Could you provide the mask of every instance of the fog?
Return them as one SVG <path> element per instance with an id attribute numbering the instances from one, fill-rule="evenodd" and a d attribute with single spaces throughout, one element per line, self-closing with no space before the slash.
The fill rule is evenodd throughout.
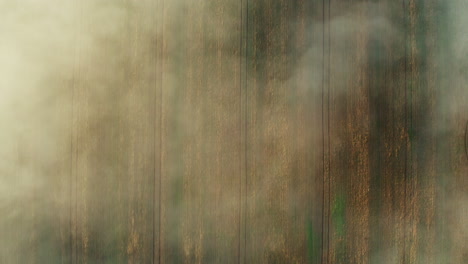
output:
<path id="1" fill-rule="evenodd" d="M 0 229 L 0 263 L 196 263 L 317 263 L 323 260 L 330 263 L 463 263 L 468 255 L 468 227 L 465 138 L 468 89 L 463 87 L 467 80 L 468 50 L 466 26 L 468 5 L 461 0 L 445 2 L 431 0 L 424 4 L 417 1 L 338 1 L 310 3 L 306 1 L 216 1 L 32 0 L 12 1 L 0 0 Z"/>

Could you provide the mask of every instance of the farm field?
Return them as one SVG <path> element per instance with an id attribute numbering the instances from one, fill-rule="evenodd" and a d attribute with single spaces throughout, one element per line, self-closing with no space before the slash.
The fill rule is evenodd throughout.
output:
<path id="1" fill-rule="evenodd" d="M 84 0 L 0 1 L 0 143 L 0 263 L 292 263 L 468 263 L 468 53 L 468 5 L 462 0 L 353 0 L 140 0 Z"/>

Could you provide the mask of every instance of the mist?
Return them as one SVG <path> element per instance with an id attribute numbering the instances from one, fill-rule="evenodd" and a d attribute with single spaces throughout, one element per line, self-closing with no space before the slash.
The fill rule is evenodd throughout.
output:
<path id="1" fill-rule="evenodd" d="M 467 80 L 468 51 L 466 21 L 468 6 L 464 1 L 356 1 L 216 1 L 38 0 L 0 1 L 0 143 L 0 263 L 417 263 L 464 263 L 468 257 L 467 158 L 465 154 L 468 90 L 464 86 Z"/>

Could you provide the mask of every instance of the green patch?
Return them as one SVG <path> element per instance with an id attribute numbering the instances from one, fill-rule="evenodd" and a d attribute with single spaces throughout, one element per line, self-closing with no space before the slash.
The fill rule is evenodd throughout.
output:
<path id="1" fill-rule="evenodd" d="M 317 232 L 314 230 L 313 225 L 311 221 L 310 220 L 307 224 L 307 248 L 309 263 L 319 263 L 320 261 L 319 250 L 321 245 L 321 241 L 319 236 Z"/>
<path id="2" fill-rule="evenodd" d="M 346 210 L 346 198 L 344 194 L 338 194 L 335 198 L 332 209 L 332 222 L 336 240 L 335 242 L 336 252 L 336 263 L 347 263 L 346 256 L 345 238 L 346 226 L 346 220 L 345 216 Z"/>
<path id="3" fill-rule="evenodd" d="M 345 233 L 345 196 L 341 194 L 336 196 L 333 206 L 332 211 L 332 220 L 333 226 L 337 236 L 339 237 L 343 237 Z"/>

